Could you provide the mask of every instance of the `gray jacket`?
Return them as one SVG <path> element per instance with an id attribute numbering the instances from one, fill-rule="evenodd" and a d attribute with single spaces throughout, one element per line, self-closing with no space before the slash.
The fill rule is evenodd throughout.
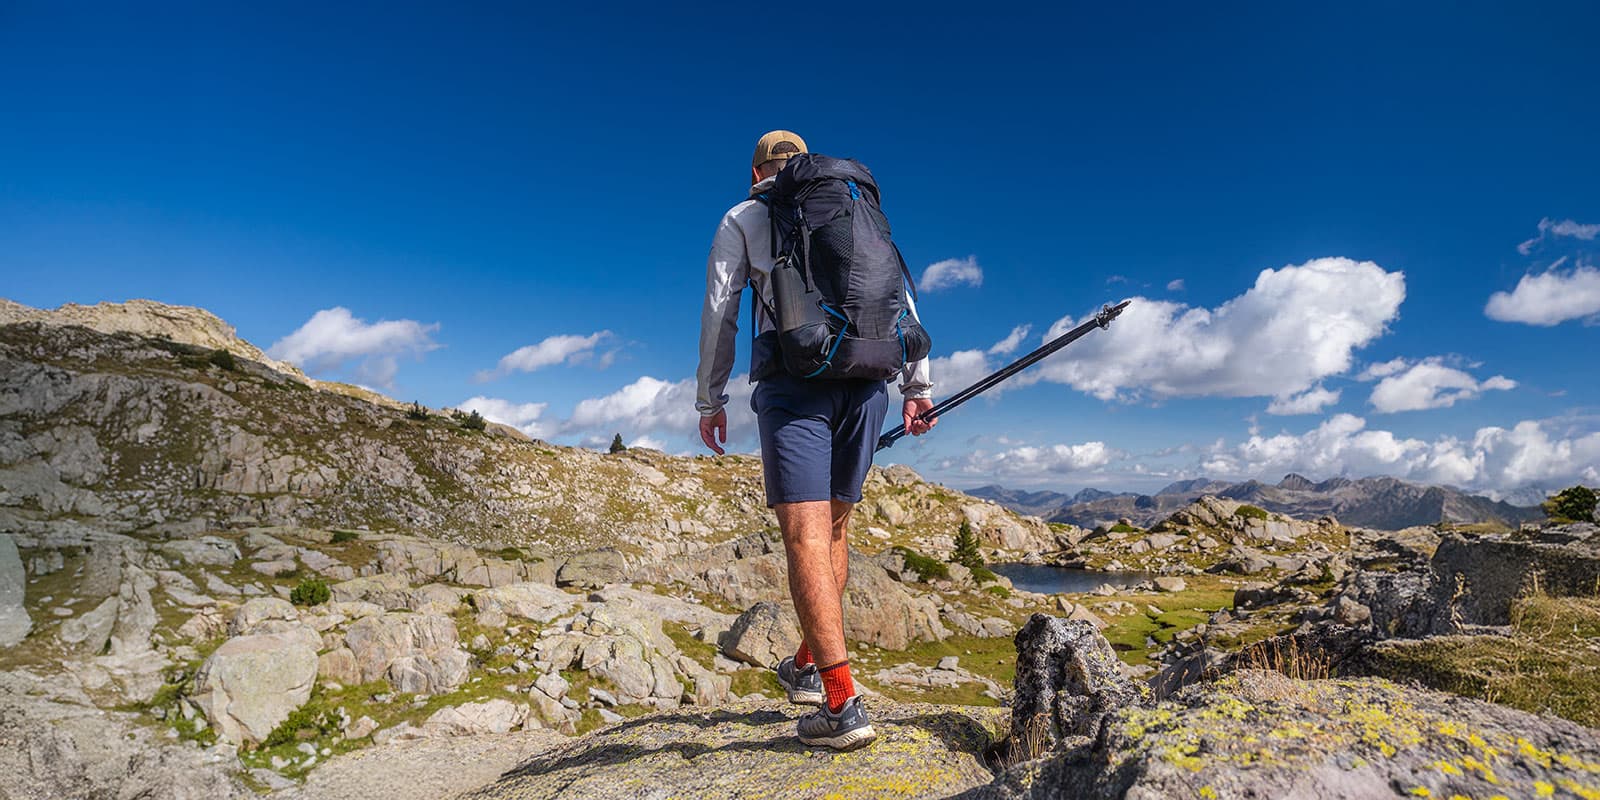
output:
<path id="1" fill-rule="evenodd" d="M 777 328 L 765 308 L 774 305 L 770 277 L 773 266 L 769 212 L 758 200 L 748 199 L 728 210 L 718 227 L 708 259 L 705 299 L 702 312 L 696 406 L 703 417 L 716 414 L 728 401 L 725 389 L 734 361 L 741 293 L 747 283 L 753 286 L 764 302 L 755 303 L 757 335 Z M 927 398 L 933 395 L 927 358 L 906 364 L 898 390 L 907 398 Z M 771 177 L 751 187 L 751 197 L 772 187 Z M 751 375 L 756 375 L 763 365 L 754 362 L 770 355 L 752 353 Z M 905 301 L 912 317 L 920 322 L 913 299 L 907 294 Z"/>

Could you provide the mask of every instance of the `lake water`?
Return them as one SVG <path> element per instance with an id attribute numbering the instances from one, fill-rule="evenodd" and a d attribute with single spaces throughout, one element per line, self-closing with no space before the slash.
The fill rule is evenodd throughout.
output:
<path id="1" fill-rule="evenodd" d="M 1017 588 L 1036 593 L 1070 593 L 1089 592 L 1104 584 L 1109 584 L 1117 588 L 1133 585 L 1150 579 L 1155 576 L 1150 573 L 1132 571 L 1126 572 L 1107 572 L 1042 565 L 1014 563 L 988 565 L 992 571 L 1009 579 Z"/>

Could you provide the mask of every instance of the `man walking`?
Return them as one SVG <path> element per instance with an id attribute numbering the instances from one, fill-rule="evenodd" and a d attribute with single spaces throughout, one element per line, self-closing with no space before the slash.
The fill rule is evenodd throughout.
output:
<path id="1" fill-rule="evenodd" d="M 848 574 L 847 525 L 872 459 L 888 404 L 885 381 L 861 379 L 808 380 L 788 374 L 777 354 L 771 275 L 774 267 L 773 227 L 766 204 L 758 201 L 791 157 L 807 152 L 805 142 L 793 132 L 777 130 L 760 137 L 752 161 L 750 198 L 728 210 L 720 223 L 709 256 L 700 341 L 697 396 L 702 441 L 720 455 L 727 440 L 726 387 L 734 358 L 741 293 L 746 283 L 755 290 L 755 334 L 749 378 L 757 384 L 750 403 L 758 418 L 767 502 L 777 516 L 785 547 L 790 591 L 804 636 L 798 652 L 778 664 L 778 676 L 791 702 L 822 706 L 798 722 L 798 737 L 805 743 L 849 750 L 870 743 L 875 736 L 851 677 L 844 635 L 842 600 Z M 915 418 L 933 407 L 927 357 L 904 365 L 900 383 L 903 420 L 909 433 L 920 436 L 934 425 Z M 915 320 L 914 302 L 907 291 L 905 311 Z"/>

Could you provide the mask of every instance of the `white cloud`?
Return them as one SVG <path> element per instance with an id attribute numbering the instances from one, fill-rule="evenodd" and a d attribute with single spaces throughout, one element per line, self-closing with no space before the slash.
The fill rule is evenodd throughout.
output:
<path id="1" fill-rule="evenodd" d="M 420 356 L 439 347 L 431 335 L 439 329 L 439 324 L 425 324 L 412 320 L 388 320 L 372 323 L 356 318 L 343 306 L 318 311 L 302 326 L 270 347 L 268 352 L 272 357 L 293 363 L 308 371 L 324 371 L 336 369 L 351 361 L 358 361 L 354 372 L 362 382 L 386 388 L 392 387 L 399 356 Z"/>
<path id="2" fill-rule="evenodd" d="M 1569 237 L 1587 241 L 1595 240 L 1600 234 L 1600 224 L 1582 224 L 1569 219 L 1558 222 L 1544 217 L 1538 224 L 1538 236 L 1520 243 L 1517 248 L 1522 255 L 1529 255 L 1546 237 Z"/>
<path id="3" fill-rule="evenodd" d="M 1180 292 L 1186 290 L 1185 280 L 1180 278 L 1169 281 L 1166 285 L 1166 290 L 1171 291 Z"/>
<path id="4" fill-rule="evenodd" d="M 698 430 L 700 415 L 694 406 L 696 387 L 694 378 L 673 382 L 649 376 L 643 376 L 610 394 L 580 401 L 569 418 L 562 423 L 560 432 L 601 437 L 609 444 L 613 433 L 621 433 L 625 442 L 636 441 L 647 434 L 659 434 L 651 439 L 663 450 L 670 450 L 673 440 L 697 451 L 704 446 L 699 443 Z M 744 374 L 730 379 L 726 391 L 730 398 L 726 408 L 729 418 L 729 441 L 753 442 L 757 434 L 755 417 L 748 407 L 752 388 Z"/>
<path id="5" fill-rule="evenodd" d="M 1356 380 L 1371 381 L 1391 375 L 1404 369 L 1409 366 L 1409 362 L 1404 358 L 1396 358 L 1389 361 L 1370 364 L 1356 376 Z"/>
<path id="6" fill-rule="evenodd" d="M 1426 483 L 1454 485 L 1499 495 L 1530 487 L 1557 488 L 1576 482 L 1600 480 L 1600 431 L 1557 435 L 1550 422 L 1522 421 L 1510 429 L 1491 427 L 1479 429 L 1469 442 L 1447 436 L 1430 441 L 1401 437 L 1386 430 L 1368 430 L 1364 418 L 1338 413 L 1304 434 L 1253 435 L 1239 445 L 1215 444 L 1202 459 L 1198 471 L 1213 478 L 1234 479 L 1270 477 L 1295 472 L 1317 479 L 1334 476 L 1358 477 L 1384 475 Z"/>
<path id="7" fill-rule="evenodd" d="M 1319 385 L 1298 395 L 1276 398 L 1268 406 L 1267 413 L 1277 415 L 1298 415 L 1319 413 L 1325 408 L 1338 402 L 1341 395 L 1340 390 L 1329 390 Z"/>
<path id="8" fill-rule="evenodd" d="M 1103 467 L 1124 455 L 1098 440 L 1073 445 L 1029 446 L 1014 447 L 997 453 L 977 451 L 941 462 L 938 469 L 951 470 L 967 476 L 979 476 L 989 479 L 1018 478 L 1033 480 L 1045 472 L 1058 476 L 1090 471 Z"/>
<path id="9" fill-rule="evenodd" d="M 1485 391 L 1514 389 L 1517 383 L 1499 374 L 1481 382 L 1466 372 L 1446 365 L 1440 358 L 1431 358 L 1386 374 L 1373 389 L 1369 401 L 1378 412 L 1383 413 L 1451 407 L 1459 400 L 1471 399 Z"/>
<path id="10" fill-rule="evenodd" d="M 1007 355 L 1013 353 L 1026 338 L 1031 329 L 1031 325 L 1025 324 L 1016 327 L 1003 339 L 990 347 L 987 352 L 992 355 Z"/>
<path id="11" fill-rule="evenodd" d="M 1490 298 L 1485 308 L 1485 315 L 1497 321 L 1516 322 L 1545 327 L 1552 326 L 1571 319 L 1590 318 L 1600 315 L 1600 270 L 1589 264 L 1581 264 L 1571 270 L 1564 271 L 1554 268 L 1540 274 L 1525 274 L 1512 292 L 1496 292 Z"/>
<path id="12" fill-rule="evenodd" d="M 534 438 L 547 438 L 555 432 L 557 426 L 542 418 L 548 404 L 544 403 L 517 403 L 503 399 L 480 396 L 476 396 L 459 404 L 458 408 L 467 411 L 477 411 L 487 420 L 513 427 Z"/>
<path id="13" fill-rule="evenodd" d="M 1042 378 L 1066 384 L 1102 399 L 1125 398 L 1147 393 L 1160 397 L 1184 396 L 1287 397 L 1304 392 L 1324 378 L 1350 370 L 1354 352 L 1385 333 L 1405 296 L 1404 273 L 1386 271 L 1376 264 L 1343 258 L 1320 258 L 1301 265 L 1263 270 L 1250 290 L 1215 309 L 1196 308 L 1171 302 L 1137 297 L 1107 332 L 1093 334 L 1073 345 L 1071 357 L 1047 361 L 1039 367 Z M 1083 321 L 1065 317 L 1053 325 L 1045 338 L 1054 337 Z"/>
<path id="14" fill-rule="evenodd" d="M 928 266 L 918 284 L 919 289 L 927 291 L 935 291 L 960 285 L 981 286 L 983 277 L 982 269 L 973 255 L 960 259 L 945 259 Z"/>
<path id="15" fill-rule="evenodd" d="M 597 346 L 612 335 L 607 329 L 586 336 L 572 335 L 557 335 L 548 337 L 537 344 L 524 346 L 502 357 L 494 370 L 481 371 L 476 375 L 478 382 L 488 381 L 515 372 L 532 372 L 545 367 L 564 363 L 573 364 L 588 358 Z M 602 366 L 608 366 L 615 353 L 608 353 L 602 360 Z"/>

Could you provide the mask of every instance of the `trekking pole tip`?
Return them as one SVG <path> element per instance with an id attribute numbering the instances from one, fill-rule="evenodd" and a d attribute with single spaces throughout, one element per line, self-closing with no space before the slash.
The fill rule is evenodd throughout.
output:
<path id="1" fill-rule="evenodd" d="M 1114 306 L 1108 304 L 1103 306 L 1100 312 L 1095 315 L 1095 322 L 1100 328 L 1105 329 L 1109 327 L 1110 322 L 1117 318 L 1127 306 L 1131 303 L 1131 299 L 1120 302 Z"/>

